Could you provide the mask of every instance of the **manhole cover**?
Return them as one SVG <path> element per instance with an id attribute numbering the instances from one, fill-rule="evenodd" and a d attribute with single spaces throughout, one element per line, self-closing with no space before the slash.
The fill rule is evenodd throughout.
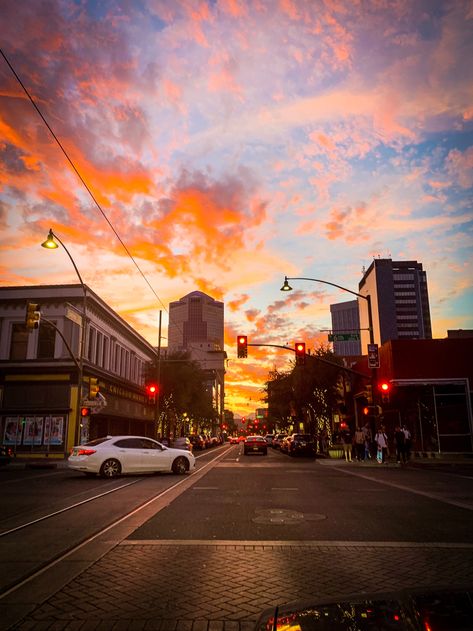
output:
<path id="1" fill-rule="evenodd" d="M 304 521 L 304 514 L 293 510 L 283 509 L 260 509 L 256 510 L 257 516 L 251 520 L 255 523 L 280 525 L 287 524 L 296 524 Z"/>

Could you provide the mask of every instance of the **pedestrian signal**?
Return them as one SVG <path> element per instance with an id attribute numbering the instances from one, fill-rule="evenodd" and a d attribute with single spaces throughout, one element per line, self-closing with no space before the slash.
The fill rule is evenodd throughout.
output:
<path id="1" fill-rule="evenodd" d="M 246 358 L 248 353 L 247 345 L 248 346 L 247 336 L 241 335 L 237 337 L 237 357 L 240 358 Z"/>
<path id="2" fill-rule="evenodd" d="M 90 376 L 89 381 L 89 400 L 93 400 L 98 396 L 99 392 L 99 388 L 98 379 Z"/>

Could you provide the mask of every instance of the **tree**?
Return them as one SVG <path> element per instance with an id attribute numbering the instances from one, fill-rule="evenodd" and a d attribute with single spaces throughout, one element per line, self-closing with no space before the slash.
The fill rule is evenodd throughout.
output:
<path id="1" fill-rule="evenodd" d="M 322 429 L 330 430 L 330 423 L 333 411 L 339 408 L 341 397 L 340 383 L 343 372 L 342 359 L 336 356 L 326 347 L 322 345 L 312 353 L 306 356 L 305 366 L 298 366 L 294 363 L 291 372 L 282 373 L 275 370 L 271 371 L 265 388 L 270 415 L 276 417 L 281 428 L 286 430 L 293 417 L 304 423 L 306 431 L 317 435 Z"/>
<path id="2" fill-rule="evenodd" d="M 159 381 L 160 423 L 163 435 L 180 435 L 184 430 L 184 417 L 186 423 L 190 422 L 197 425 L 203 430 L 210 430 L 213 421 L 216 417 L 216 412 L 213 407 L 212 392 L 208 387 L 209 377 L 208 373 L 200 367 L 199 363 L 191 359 L 189 353 L 181 352 L 175 352 L 160 360 Z M 157 375 L 157 360 L 150 367 L 150 375 Z"/>

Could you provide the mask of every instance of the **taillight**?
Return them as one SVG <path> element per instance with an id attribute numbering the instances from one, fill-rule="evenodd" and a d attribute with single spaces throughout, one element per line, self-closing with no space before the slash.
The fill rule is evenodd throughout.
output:
<path id="1" fill-rule="evenodd" d="M 96 453 L 96 450 L 92 449 L 79 449 L 76 455 L 81 456 L 81 455 L 85 455 L 87 456 Z"/>

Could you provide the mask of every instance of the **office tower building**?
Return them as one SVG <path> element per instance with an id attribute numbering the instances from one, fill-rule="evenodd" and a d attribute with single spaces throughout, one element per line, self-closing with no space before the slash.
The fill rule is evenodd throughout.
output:
<path id="1" fill-rule="evenodd" d="M 431 339 L 432 337 L 426 273 L 418 261 L 393 261 L 389 259 L 374 259 L 359 284 L 359 293 L 364 296 L 370 296 L 373 324 L 374 342 L 380 345 L 389 340 L 402 339 Z M 361 329 L 362 353 L 366 355 L 367 345 L 369 338 L 368 327 L 368 300 L 358 299 Z"/>
<path id="2" fill-rule="evenodd" d="M 353 300 L 347 302 L 334 304 L 330 305 L 332 324 L 332 332 L 334 336 L 333 347 L 334 354 L 341 356 L 361 356 L 361 343 L 359 338 L 360 328 L 359 310 L 357 300 Z M 351 339 L 340 339 L 342 335 Z M 358 335 L 358 339 L 353 339 Z"/>

